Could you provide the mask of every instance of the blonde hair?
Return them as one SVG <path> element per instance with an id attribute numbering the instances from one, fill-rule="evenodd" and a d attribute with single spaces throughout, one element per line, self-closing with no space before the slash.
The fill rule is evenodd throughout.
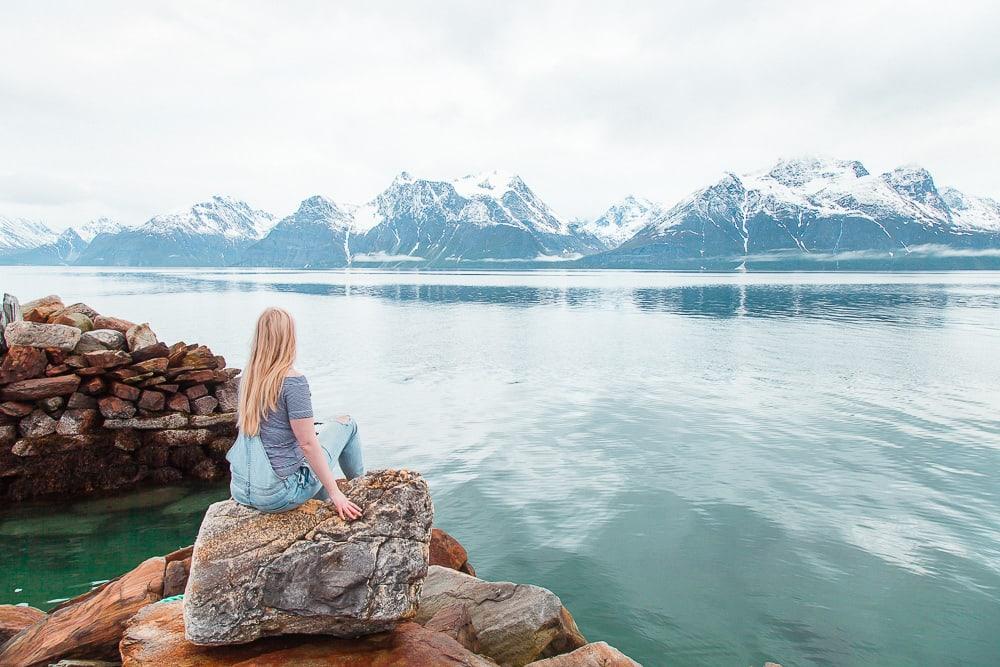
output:
<path id="1" fill-rule="evenodd" d="M 261 423 L 269 413 L 276 409 L 284 378 L 295 361 L 296 351 L 296 338 L 294 321 L 288 312 L 279 308 L 269 307 L 262 312 L 258 319 L 251 344 L 249 357 L 244 370 L 239 393 L 238 426 L 245 435 L 252 436 L 259 433 Z"/>

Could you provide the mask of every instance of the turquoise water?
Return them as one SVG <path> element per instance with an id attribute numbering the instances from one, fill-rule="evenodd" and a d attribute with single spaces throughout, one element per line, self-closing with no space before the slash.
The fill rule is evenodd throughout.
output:
<path id="1" fill-rule="evenodd" d="M 861 274 L 699 275 L 652 273 L 363 273 L 333 272 L 117 271 L 2 268 L 0 288 L 28 298 L 54 291 L 112 314 L 151 322 L 163 339 L 205 342 L 239 366 L 256 312 L 275 303 L 299 317 L 300 367 L 310 378 L 318 413 L 352 413 L 361 424 L 369 467 L 406 466 L 423 471 L 432 486 L 439 525 L 463 541 L 482 577 L 539 584 L 558 592 L 588 638 L 608 640 L 647 665 L 755 665 L 771 659 L 786 665 L 990 665 L 1000 663 L 1000 381 L 1000 274 L 865 275 Z M 51 603 L 129 568 L 141 559 L 191 542 L 203 507 L 226 494 L 223 487 L 152 490 L 118 499 L 4 509 L 0 515 L 0 602 Z"/>

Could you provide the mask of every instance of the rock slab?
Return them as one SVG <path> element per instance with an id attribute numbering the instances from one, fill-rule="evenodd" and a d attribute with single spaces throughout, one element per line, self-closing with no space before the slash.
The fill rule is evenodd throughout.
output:
<path id="1" fill-rule="evenodd" d="M 641 667 L 641 665 L 605 642 L 594 642 L 586 645 L 569 653 L 530 663 L 528 667 Z"/>
<path id="2" fill-rule="evenodd" d="M 44 619 L 46 614 L 42 611 L 33 607 L 5 604 L 0 606 L 0 645 L 24 629 Z"/>
<path id="3" fill-rule="evenodd" d="M 489 582 L 440 566 L 430 566 L 422 591 L 419 612 L 414 620 L 425 625 L 442 609 L 458 604 L 467 608 L 479 638 L 482 654 L 505 666 L 520 667 L 538 659 L 555 656 L 577 649 L 587 643 L 577 627 L 572 617 L 555 594 L 541 587 L 507 582 Z"/>
<path id="4" fill-rule="evenodd" d="M 141 610 L 128 625 L 120 645 L 122 667 L 221 667 L 225 666 L 262 667 L 293 665 L 336 667 L 496 667 L 494 663 L 470 652 L 444 633 L 428 630 L 414 623 L 402 623 L 393 631 L 349 639 L 344 638 L 291 636 L 266 638 L 247 644 L 217 647 L 198 646 L 185 639 L 180 601 L 152 604 Z"/>
<path id="5" fill-rule="evenodd" d="M 211 505 L 203 521 L 194 548 L 184 603 L 184 620 L 188 640 L 207 646 L 249 642 L 263 636 L 296 633 L 350 637 L 385 631 L 414 616 L 427 568 L 433 509 L 427 485 L 420 475 L 406 470 L 377 471 L 346 483 L 342 488 L 347 496 L 364 510 L 361 519 L 344 522 L 329 504 L 313 500 L 292 511 L 268 515 L 230 500 Z"/>

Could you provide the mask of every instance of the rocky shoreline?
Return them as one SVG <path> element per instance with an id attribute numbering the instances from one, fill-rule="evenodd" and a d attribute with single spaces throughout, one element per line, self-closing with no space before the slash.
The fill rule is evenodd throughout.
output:
<path id="1" fill-rule="evenodd" d="M 604 642 L 588 643 L 557 596 L 543 587 L 478 579 L 463 546 L 448 534 L 434 527 L 429 489 L 419 474 L 403 470 L 375 471 L 342 485 L 346 495 L 366 509 L 362 519 L 346 523 L 327 505 L 315 500 L 283 515 L 264 514 L 227 500 L 209 507 L 194 546 L 148 559 L 129 572 L 45 613 L 22 606 L 0 605 L 0 631 L 10 635 L 0 647 L 0 665 L 78 665 L 88 660 L 123 666 L 326 665 L 333 666 L 394 665 L 429 666 L 636 667 L 637 663 Z"/>
<path id="2" fill-rule="evenodd" d="M 0 497 L 13 501 L 60 495 L 77 496 L 138 486 L 172 484 L 186 478 L 207 481 L 225 478 L 229 471 L 224 457 L 234 437 L 238 369 L 226 367 L 225 359 L 204 345 L 160 342 L 149 325 L 104 315 L 82 302 L 66 306 L 55 294 L 20 305 L 15 297 L 5 294 L 0 342 Z"/>

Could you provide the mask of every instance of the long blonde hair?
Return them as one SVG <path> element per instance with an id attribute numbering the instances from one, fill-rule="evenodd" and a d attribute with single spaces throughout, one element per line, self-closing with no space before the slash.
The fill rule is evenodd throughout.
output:
<path id="1" fill-rule="evenodd" d="M 269 413 L 275 410 L 285 376 L 294 363 L 296 355 L 296 338 L 294 321 L 288 312 L 280 308 L 268 307 L 258 318 L 239 392 L 238 426 L 245 435 L 252 436 L 259 433 L 261 423 Z"/>

